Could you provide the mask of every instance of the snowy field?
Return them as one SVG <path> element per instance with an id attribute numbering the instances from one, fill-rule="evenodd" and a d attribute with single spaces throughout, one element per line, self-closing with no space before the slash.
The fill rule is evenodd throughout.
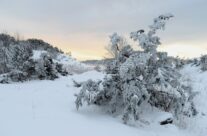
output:
<path id="1" fill-rule="evenodd" d="M 75 99 L 74 94 L 78 92 L 78 89 L 73 87 L 72 79 L 79 81 L 84 81 L 90 78 L 95 80 L 103 78 L 104 74 L 93 71 L 87 72 L 80 75 L 69 76 L 67 77 L 62 77 L 54 81 L 32 81 L 23 83 L 5 84 L 0 84 L 0 136 L 84 136 L 82 135 L 89 136 L 142 136 L 206 136 L 207 132 L 207 73 L 201 73 L 198 68 L 187 66 L 181 71 L 185 76 L 191 80 L 194 90 L 200 93 L 196 98 L 196 106 L 198 107 L 199 113 L 196 118 L 186 121 L 186 128 L 184 129 L 179 128 L 174 125 L 167 125 L 163 126 L 159 125 L 159 120 L 161 117 L 166 115 L 166 113 L 160 113 L 151 115 L 146 113 L 146 117 L 149 119 L 150 123 L 145 123 L 139 122 L 138 125 L 124 125 L 119 117 L 112 117 L 96 106 L 84 107 L 77 111 L 74 103 Z"/>

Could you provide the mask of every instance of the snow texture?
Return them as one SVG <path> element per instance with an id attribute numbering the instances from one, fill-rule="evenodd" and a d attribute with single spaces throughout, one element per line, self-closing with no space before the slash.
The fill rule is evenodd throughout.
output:
<path id="1" fill-rule="evenodd" d="M 78 61 L 70 56 L 63 54 L 58 54 L 55 60 L 53 61 L 55 62 L 59 62 L 57 63 L 62 64 L 64 69 L 66 69 L 66 71 L 72 74 L 77 73 L 82 73 L 93 69 L 93 68 L 89 66 Z"/>
<path id="2" fill-rule="evenodd" d="M 104 74 L 93 71 L 87 72 L 80 75 L 69 76 L 67 77 L 62 77 L 54 81 L 32 81 L 23 83 L 5 84 L 0 84 L 0 106 L 1 110 L 0 115 L 0 136 L 67 136 L 72 135 L 81 136 L 85 135 L 96 136 L 124 136 L 128 135 L 133 136 L 177 136 L 205 136 L 207 133 L 207 104 L 206 100 L 207 96 L 207 72 L 201 72 L 199 67 L 193 67 L 189 65 L 180 71 L 190 81 L 193 86 L 193 90 L 199 92 L 195 99 L 195 103 L 200 113 L 193 119 L 185 120 L 187 125 L 185 129 L 181 129 L 171 124 L 163 126 L 159 125 L 159 122 L 171 116 L 171 114 L 159 111 L 155 109 L 151 110 L 147 109 L 142 118 L 144 121 L 140 121 L 135 124 L 130 126 L 122 124 L 121 118 L 117 117 L 112 117 L 108 115 L 100 108 L 96 106 L 84 107 L 77 111 L 74 105 L 75 98 L 73 93 L 77 93 L 78 89 L 73 86 L 73 79 L 79 81 L 85 81 L 89 79 L 97 80 L 98 79 L 103 79 Z"/>
<path id="3" fill-rule="evenodd" d="M 47 53 L 47 51 L 39 50 L 33 50 L 33 56 L 31 58 L 35 60 L 36 60 L 40 59 L 42 54 Z"/>

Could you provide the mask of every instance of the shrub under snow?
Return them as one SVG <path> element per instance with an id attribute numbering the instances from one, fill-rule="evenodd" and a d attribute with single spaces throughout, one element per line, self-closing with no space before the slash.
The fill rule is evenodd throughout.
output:
<path id="1" fill-rule="evenodd" d="M 53 80 L 57 78 L 60 74 L 64 76 L 68 74 L 68 72 L 67 71 L 63 69 L 63 65 L 58 63 L 55 63 L 53 59 L 50 57 L 48 53 L 40 51 L 35 51 L 35 53 L 32 58 L 28 58 L 25 62 L 22 62 L 21 68 L 12 70 L 11 71 L 7 73 L 2 75 L 2 79 L 0 79 L 0 83 L 1 83 L 20 82 L 37 79 L 43 80 L 44 79 Z"/>
<path id="2" fill-rule="evenodd" d="M 55 48 L 48 44 L 40 40 L 32 39 L 33 40 L 19 41 L 15 40 L 14 38 L 8 35 L 4 34 L 0 34 L 0 83 L 20 82 L 35 79 L 46 79 L 53 80 L 59 76 L 60 75 L 66 75 L 69 73 L 63 68 L 63 64 L 54 61 L 57 55 L 62 53 L 59 49 Z"/>
<path id="3" fill-rule="evenodd" d="M 90 105 L 91 104 L 107 107 L 112 114 L 122 114 L 124 123 L 127 123 L 130 119 L 139 120 L 142 112 L 142 107 L 150 106 L 150 105 L 164 111 L 172 113 L 177 120 L 183 116 L 193 116 L 197 114 L 197 112 L 192 101 L 194 96 L 189 86 L 186 86 L 182 83 L 180 74 L 175 66 L 173 59 L 167 56 L 167 53 L 163 52 L 157 52 L 157 48 L 160 44 L 160 38 L 154 34 L 156 34 L 157 30 L 165 28 L 165 23 L 174 16 L 170 14 L 166 14 L 154 19 L 153 25 L 149 26 L 150 30 L 147 33 L 143 30 L 139 30 L 131 33 L 130 36 L 133 40 L 138 42 L 143 51 L 134 51 L 130 45 L 126 44 L 119 49 L 119 45 L 123 45 L 123 39 L 115 33 L 111 37 L 111 45 L 116 58 L 107 65 L 105 78 L 101 81 L 94 81 L 90 80 L 80 83 L 75 82 L 75 86 L 81 88 L 80 93 L 76 95 L 76 99 L 75 103 L 78 110 L 83 104 L 85 102 Z"/>
<path id="4" fill-rule="evenodd" d="M 204 56 L 201 56 L 200 60 L 201 70 L 206 71 L 207 71 L 207 55 L 202 55 Z"/>

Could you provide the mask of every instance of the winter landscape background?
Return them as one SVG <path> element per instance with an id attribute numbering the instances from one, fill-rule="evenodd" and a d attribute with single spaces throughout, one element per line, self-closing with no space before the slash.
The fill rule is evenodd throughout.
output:
<path id="1" fill-rule="evenodd" d="M 128 0 L 119 0 L 108 1 L 88 0 L 83 2 L 79 1 L 47 1 L 35 1 L 15 0 L 10 4 L 3 0 L 0 7 L 2 18 L 0 19 L 2 23 L 0 37 L 0 136 L 44 136 L 89 135 L 94 136 L 98 135 L 121 136 L 131 135 L 150 136 L 175 136 L 205 136 L 207 132 L 207 77 L 207 56 L 205 36 L 206 32 L 206 9 L 204 5 L 207 4 L 204 0 L 164 1 L 159 0 L 155 2 L 151 0 L 142 1 Z"/>

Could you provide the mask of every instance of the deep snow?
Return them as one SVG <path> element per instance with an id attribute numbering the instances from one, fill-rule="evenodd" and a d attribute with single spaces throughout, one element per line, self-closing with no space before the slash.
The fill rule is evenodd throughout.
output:
<path id="1" fill-rule="evenodd" d="M 84 135 L 97 136 L 156 136 L 205 136 L 207 133 L 207 101 L 206 103 L 207 95 L 207 72 L 200 72 L 198 67 L 192 67 L 188 65 L 181 71 L 183 75 L 185 75 L 187 80 L 189 78 L 194 90 L 201 93 L 195 99 L 199 112 L 198 116 L 194 119 L 186 120 L 186 129 L 181 129 L 174 125 L 159 126 L 159 120 L 169 114 L 156 111 L 150 112 L 146 112 L 144 116 L 146 120 L 142 122 L 139 122 L 135 125 L 124 125 L 119 117 L 113 117 L 104 112 L 105 111 L 98 107 L 94 106 L 84 107 L 77 111 L 74 103 L 75 99 L 74 94 L 78 92 L 78 89 L 73 87 L 72 79 L 79 81 L 85 81 L 88 79 L 102 79 L 104 74 L 93 71 L 87 72 L 80 75 L 69 76 L 67 77 L 62 77 L 54 81 L 32 81 L 23 83 L 5 84 L 0 84 L 0 136 L 74 136 L 72 135 L 80 136 Z"/>

